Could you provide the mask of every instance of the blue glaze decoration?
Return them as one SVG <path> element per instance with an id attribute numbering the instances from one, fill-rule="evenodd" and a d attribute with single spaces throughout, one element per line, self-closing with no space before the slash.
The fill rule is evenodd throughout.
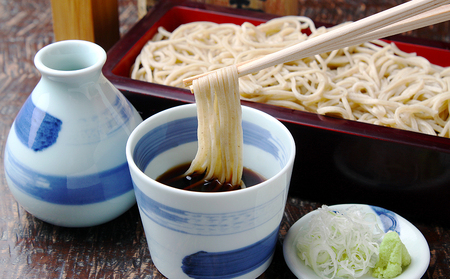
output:
<path id="1" fill-rule="evenodd" d="M 242 121 L 243 134 L 243 138 L 244 144 L 250 145 L 254 146 L 271 154 L 281 165 L 285 165 L 288 160 L 288 153 L 285 149 L 283 144 L 267 130 L 257 125 L 246 121 Z"/>
<path id="2" fill-rule="evenodd" d="M 70 176 L 57 176 L 40 173 L 24 166 L 17 160 L 7 148 L 5 151 L 5 172 L 19 190 L 37 199 L 51 203 L 69 205 L 78 205 L 87 204 L 105 201 L 119 196 L 133 189 L 131 178 L 128 166 L 126 162 L 116 167 L 97 173 L 79 176 L 78 175 Z"/>
<path id="3" fill-rule="evenodd" d="M 157 156 L 165 151 L 169 150 L 182 144 L 197 141 L 197 117 L 191 117 L 172 121 L 157 127 L 153 129 L 142 137 L 136 145 L 133 155 L 135 163 L 141 170 L 145 170 L 146 166 Z"/>
<path id="4" fill-rule="evenodd" d="M 197 141 L 197 117 L 190 117 L 176 120 L 163 124 L 153 129 L 143 136 L 136 145 L 133 155 L 136 164 L 141 170 L 145 170 L 147 166 L 155 157 L 164 152 L 182 144 Z M 287 162 L 287 152 L 284 152 L 282 145 L 277 138 L 271 135 L 269 131 L 259 126 L 247 121 L 242 121 L 244 144 L 252 145 L 273 155 L 279 161 L 282 166 Z M 281 153 L 277 151 L 281 149 Z M 267 139 L 263 141 L 260 139 Z"/>
<path id="5" fill-rule="evenodd" d="M 267 261 L 273 254 L 278 235 L 278 228 L 265 238 L 249 246 L 234 250 L 219 252 L 214 252 L 200 251 L 190 255 L 185 256 L 182 262 L 182 269 L 184 273 L 193 278 L 208 278 L 212 277 L 217 278 L 232 278 L 246 274 L 256 269 Z"/>
<path id="6" fill-rule="evenodd" d="M 382 223 L 385 232 L 392 231 L 396 231 L 400 236 L 400 227 L 395 213 L 393 212 L 380 207 L 374 206 L 370 206 L 373 211 L 378 215 Z"/>
<path id="7" fill-rule="evenodd" d="M 41 151 L 53 145 L 56 141 L 62 125 L 62 121 L 55 117 L 36 107 L 32 101 L 32 97 L 29 97 L 17 115 L 15 122 L 15 131 L 20 141 L 29 148 L 35 151 Z"/>
<path id="8" fill-rule="evenodd" d="M 96 114 L 90 115 L 80 115 L 76 120 L 78 124 L 75 128 L 79 129 L 77 135 L 68 144 L 80 145 L 85 144 L 97 143 L 117 132 L 122 130 L 133 118 L 133 114 L 132 105 L 123 97 L 117 95 L 114 100 L 104 109 L 96 111 Z"/>
<path id="9" fill-rule="evenodd" d="M 170 230 L 193 235 L 226 235 L 238 233 L 249 230 L 262 225 L 282 213 L 284 207 L 279 205 L 284 202 L 284 191 L 265 203 L 260 205 L 256 208 L 252 207 L 245 210 L 216 214 L 210 213 L 202 213 L 186 211 L 171 207 L 160 203 L 145 194 L 133 183 L 138 206 L 141 212 L 154 222 Z"/>

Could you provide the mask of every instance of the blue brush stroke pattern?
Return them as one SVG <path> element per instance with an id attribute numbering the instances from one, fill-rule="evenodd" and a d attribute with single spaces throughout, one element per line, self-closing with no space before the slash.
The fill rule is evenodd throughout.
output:
<path id="1" fill-rule="evenodd" d="M 393 212 L 380 207 L 374 206 L 370 206 L 373 211 L 378 215 L 382 223 L 384 230 L 384 232 L 393 231 L 397 232 L 400 236 L 400 227 L 397 218 L 396 214 Z"/>
<path id="2" fill-rule="evenodd" d="M 234 250 L 219 252 L 214 252 L 200 251 L 190 255 L 185 256 L 182 262 L 182 269 L 184 273 L 193 278 L 233 278 L 246 274 L 256 269 L 270 259 L 274 251 L 278 235 L 278 228 L 263 239 L 249 246 Z"/>
<path id="3" fill-rule="evenodd" d="M 157 127 L 153 129 L 142 137 L 136 145 L 133 155 L 133 159 L 137 165 L 143 172 L 147 166 L 155 157 L 164 152 L 180 145 L 191 142 L 197 141 L 197 117 L 191 117 L 172 121 Z"/>
<path id="4" fill-rule="evenodd" d="M 80 175 L 57 176 L 40 173 L 24 166 L 17 160 L 7 148 L 5 151 L 5 172 L 19 190 L 37 199 L 51 203 L 69 205 L 78 205 L 87 204 L 105 201 L 119 196 L 133 190 L 133 188 L 128 166 L 126 162 L 116 167 L 100 172 L 92 174 L 79 176 Z"/>
<path id="5" fill-rule="evenodd" d="M 198 122 L 196 117 L 191 117 L 172 121 L 159 126 L 153 129 L 142 137 L 136 145 L 133 155 L 134 160 L 136 164 L 141 170 L 145 170 L 147 166 L 155 157 L 164 152 L 180 145 L 191 142 L 197 141 L 197 126 Z M 252 145 L 273 155 L 281 165 L 285 165 L 288 159 L 288 155 L 280 141 L 276 138 L 272 136 L 270 132 L 262 127 L 247 121 L 242 121 L 244 145 Z"/>
<path id="6" fill-rule="evenodd" d="M 77 115 L 78 119 L 71 119 L 72 121 L 76 120 L 77 125 L 73 128 L 78 129 L 76 136 L 72 137 L 72 141 L 67 141 L 66 144 L 71 144 L 78 145 L 95 143 L 100 142 L 104 139 L 115 135 L 111 135 L 121 130 L 123 131 L 124 127 L 127 126 L 130 120 L 134 119 L 134 113 L 132 105 L 125 98 L 120 95 L 116 95 L 113 102 L 106 104 L 106 107 L 97 109 L 94 114 L 84 115 Z M 132 127 L 124 129 L 127 131 Z"/>
<path id="7" fill-rule="evenodd" d="M 238 233 L 249 230 L 262 225 L 278 215 L 282 214 L 284 199 L 284 191 L 265 203 L 255 208 L 253 207 L 246 210 L 215 214 L 211 213 L 201 213 L 182 210 L 165 205 L 158 202 L 146 195 L 134 184 L 135 193 L 139 208 L 144 215 L 157 224 L 170 230 L 193 235 L 226 235 Z"/>
<path id="8" fill-rule="evenodd" d="M 29 97 L 17 115 L 15 122 L 15 131 L 20 141 L 29 148 L 35 151 L 41 151 L 53 145 L 56 141 L 62 125 L 62 121 L 55 117 L 36 107 L 32 101 L 32 97 Z"/>

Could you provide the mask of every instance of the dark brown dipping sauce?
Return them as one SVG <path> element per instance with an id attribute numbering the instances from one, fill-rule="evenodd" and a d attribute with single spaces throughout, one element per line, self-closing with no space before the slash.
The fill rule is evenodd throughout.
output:
<path id="1" fill-rule="evenodd" d="M 159 182 L 171 186 L 175 188 L 193 191 L 204 192 L 217 192 L 230 191 L 240 189 L 240 185 L 234 186 L 229 183 L 222 184 L 216 179 L 208 181 L 204 180 L 204 173 L 195 173 L 189 176 L 182 175 L 187 171 L 190 166 L 190 162 L 189 162 L 170 169 L 156 179 Z M 250 187 L 260 183 L 267 179 L 253 171 L 249 169 L 244 167 L 243 171 L 242 180 L 246 186 L 246 187 Z"/>

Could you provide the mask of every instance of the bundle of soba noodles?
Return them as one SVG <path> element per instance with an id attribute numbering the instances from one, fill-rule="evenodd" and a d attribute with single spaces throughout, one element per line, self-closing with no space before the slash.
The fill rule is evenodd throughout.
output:
<path id="1" fill-rule="evenodd" d="M 449 111 L 450 89 L 450 67 L 441 67 L 432 64 L 424 58 L 401 51 L 395 45 L 377 40 L 374 41 L 271 67 L 239 79 L 240 95 L 242 99 L 254 101 L 353 120 L 446 137 L 450 137 Z M 183 79 L 230 65 L 257 58 L 324 33 L 330 30 L 323 27 L 317 29 L 309 18 L 288 16 L 274 19 L 258 26 L 247 23 L 241 25 L 229 24 L 217 24 L 209 22 L 197 22 L 181 25 L 171 33 L 161 28 L 152 41 L 148 42 L 139 55 L 132 70 L 132 78 L 173 86 L 183 87 Z M 302 32 L 307 29 L 312 32 L 309 36 Z"/>
<path id="2" fill-rule="evenodd" d="M 193 173 L 204 174 L 204 181 L 216 180 L 217 188 L 217 192 L 221 188 L 227 188 L 227 190 L 231 190 L 245 187 L 241 181 L 243 170 L 243 146 L 242 117 L 241 107 L 239 93 L 238 75 L 236 66 L 228 66 L 198 79 L 193 82 L 193 91 L 195 96 L 197 107 L 198 131 L 198 149 L 195 157 L 185 175 L 192 175 Z M 223 186 L 228 183 L 230 186 Z"/>

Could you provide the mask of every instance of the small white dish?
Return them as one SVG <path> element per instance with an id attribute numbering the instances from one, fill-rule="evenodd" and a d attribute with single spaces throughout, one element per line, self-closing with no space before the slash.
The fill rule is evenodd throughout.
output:
<path id="1" fill-rule="evenodd" d="M 396 277 L 396 279 L 408 279 L 421 278 L 428 268 L 430 260 L 430 252 L 428 244 L 425 238 L 419 230 L 408 221 L 399 215 L 391 211 L 379 207 L 360 204 L 341 204 L 339 205 L 328 206 L 331 210 L 340 211 L 351 206 L 357 206 L 366 212 L 370 213 L 375 213 L 381 228 L 386 232 L 390 230 L 394 230 L 398 232 L 402 241 L 406 247 L 411 257 L 411 264 L 403 270 L 402 274 Z M 301 218 L 290 228 L 285 238 L 283 245 L 283 251 L 285 260 L 288 266 L 297 278 L 306 279 L 321 279 L 318 275 L 297 256 L 297 251 L 295 241 L 300 228 L 308 224 L 315 211 L 312 211 Z M 372 278 L 370 271 L 360 278 L 365 279 Z"/>

